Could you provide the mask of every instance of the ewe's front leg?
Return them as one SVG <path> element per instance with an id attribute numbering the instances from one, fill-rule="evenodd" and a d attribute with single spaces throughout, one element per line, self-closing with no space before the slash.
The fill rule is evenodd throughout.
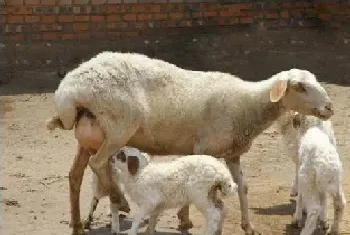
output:
<path id="1" fill-rule="evenodd" d="M 295 178 L 292 185 L 292 189 L 290 195 L 292 197 L 294 197 L 298 195 L 298 177 L 299 167 L 299 163 L 296 162 L 295 165 Z"/>
<path id="2" fill-rule="evenodd" d="M 261 233 L 255 232 L 250 222 L 248 210 L 248 200 L 247 195 L 248 191 L 248 187 L 245 181 L 242 171 L 240 163 L 240 157 L 236 157 L 229 159 L 225 159 L 225 161 L 230 171 L 235 182 L 238 186 L 238 191 L 240 203 L 241 217 L 241 226 L 243 230 L 244 230 L 246 235 L 256 235 Z"/>
<path id="3" fill-rule="evenodd" d="M 78 151 L 74 159 L 73 164 L 69 173 L 70 198 L 71 216 L 71 220 L 70 225 L 73 229 L 72 234 L 75 235 L 80 235 L 84 234 L 84 230 L 80 215 L 80 191 L 81 185 L 83 178 L 84 171 L 88 163 L 90 155 L 88 151 L 84 149 L 78 144 Z"/>

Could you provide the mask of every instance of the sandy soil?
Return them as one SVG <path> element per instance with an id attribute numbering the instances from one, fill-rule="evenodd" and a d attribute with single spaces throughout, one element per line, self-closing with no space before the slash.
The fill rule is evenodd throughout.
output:
<path id="1" fill-rule="evenodd" d="M 44 121 L 54 113 L 52 92 L 36 94 L 32 93 L 24 93 L 17 95 L 7 95 L 1 97 L 2 107 L 0 119 L 2 128 L 2 152 L 0 194 L 1 192 L 1 235 L 24 235 L 70 234 L 69 221 L 68 179 L 67 175 L 75 153 L 75 142 L 72 132 L 57 131 L 50 133 L 44 127 Z M 251 220 L 258 231 L 265 235 L 297 235 L 300 231 L 290 227 L 291 216 L 295 206 L 295 202 L 289 195 L 291 182 L 293 178 L 294 168 L 290 160 L 281 150 L 280 137 L 272 126 L 262 134 L 254 143 L 250 151 L 243 158 L 244 171 L 249 185 L 249 196 Z M 334 101 L 336 111 L 336 115 L 332 118 L 338 142 L 339 151 L 344 163 L 344 189 L 347 197 L 350 201 L 350 161 L 349 128 L 350 88 L 327 84 L 326 87 Z M 238 198 L 237 194 L 227 200 L 229 212 L 224 224 L 224 235 L 239 234 L 244 234 L 240 227 L 240 216 Z M 109 199 L 102 200 L 97 209 L 92 229 L 87 233 L 105 235 L 109 234 L 108 224 L 110 219 L 106 216 Z M 174 209 L 164 213 L 157 226 L 158 234 L 180 234 L 175 229 L 177 225 Z M 90 202 L 91 190 L 89 185 L 91 172 L 88 168 L 84 177 L 81 200 L 82 215 L 87 215 Z M 204 218 L 195 208 L 191 207 L 191 216 L 196 227 L 189 232 L 197 234 L 204 229 Z M 350 214 L 347 208 L 342 227 L 342 234 L 350 234 Z M 122 224 L 122 229 L 126 232 L 130 228 L 132 213 Z M 2 88 L 10 94 L 9 89 L 15 89 L 15 85 Z M 329 207 L 329 220 L 333 218 L 332 207 Z"/>

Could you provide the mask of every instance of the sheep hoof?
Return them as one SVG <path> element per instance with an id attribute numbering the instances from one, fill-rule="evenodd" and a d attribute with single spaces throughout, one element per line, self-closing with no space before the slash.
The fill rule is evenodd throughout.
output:
<path id="1" fill-rule="evenodd" d="M 302 228 L 302 221 L 301 220 L 293 219 L 291 225 L 293 228 Z"/>
<path id="2" fill-rule="evenodd" d="M 123 212 L 127 213 L 131 212 L 129 211 L 131 210 L 129 205 L 128 204 L 127 202 L 126 204 L 122 204 L 118 209 Z"/>
<path id="3" fill-rule="evenodd" d="M 83 223 L 80 223 L 80 228 L 76 230 L 77 229 L 73 229 L 72 235 L 85 235 L 85 232 Z"/>
<path id="4" fill-rule="evenodd" d="M 290 193 L 290 197 L 294 197 L 298 196 L 298 192 L 293 191 Z"/>
<path id="5" fill-rule="evenodd" d="M 331 228 L 331 229 L 328 234 L 329 235 L 339 235 L 339 233 L 338 229 Z"/>
<path id="6" fill-rule="evenodd" d="M 329 223 L 326 221 L 319 221 L 320 227 L 322 230 L 327 231 L 329 228 Z"/>
<path id="7" fill-rule="evenodd" d="M 193 224 L 192 221 L 189 221 L 179 224 L 177 230 L 182 231 L 186 231 L 192 228 L 193 228 Z"/>
<path id="8" fill-rule="evenodd" d="M 83 223 L 84 229 L 90 229 L 91 222 L 89 220 L 85 220 Z"/>

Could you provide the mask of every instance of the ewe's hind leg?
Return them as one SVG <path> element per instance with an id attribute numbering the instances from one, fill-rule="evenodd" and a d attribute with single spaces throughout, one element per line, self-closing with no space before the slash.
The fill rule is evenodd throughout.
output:
<path id="1" fill-rule="evenodd" d="M 149 220 L 149 224 L 147 228 L 146 233 L 148 235 L 154 235 L 156 231 L 156 229 L 155 231 L 156 226 L 160 211 L 156 209 L 156 210 L 151 213 Z"/>
<path id="2" fill-rule="evenodd" d="M 333 195 L 334 213 L 334 222 L 331 228 L 330 233 L 330 234 L 335 235 L 339 234 L 339 230 L 340 224 L 343 218 L 344 210 L 346 203 L 346 201 L 344 193 L 342 189 L 342 186 L 340 186 L 338 191 L 337 194 Z"/>
<path id="3" fill-rule="evenodd" d="M 97 119 L 103 129 L 105 133 L 105 138 L 100 147 L 95 155 L 90 158 L 89 164 L 94 173 L 98 176 L 99 181 L 104 188 L 110 192 L 112 182 L 106 169 L 108 163 L 109 157 L 116 153 L 121 148 L 125 146 L 129 140 L 135 133 L 138 127 L 138 123 L 132 121 L 134 120 L 114 119 L 116 118 L 107 114 L 109 113 L 105 113 L 103 118 Z M 118 204 L 128 204 L 120 192 L 118 199 L 116 198 Z M 127 210 L 130 210 L 129 206 L 127 206 Z"/>
<path id="4" fill-rule="evenodd" d="M 240 163 L 240 157 L 236 157 L 229 159 L 225 159 L 227 165 L 230 171 L 235 182 L 238 186 L 238 191 L 240 203 L 241 217 L 241 226 L 243 230 L 244 230 L 246 235 L 249 235 L 260 234 L 255 231 L 254 230 L 250 222 L 248 210 L 248 197 L 247 199 L 248 188 L 243 175 Z"/>
<path id="5" fill-rule="evenodd" d="M 83 226 L 81 222 L 80 211 L 80 191 L 81 185 L 83 178 L 84 171 L 88 163 L 90 155 L 88 151 L 84 149 L 78 144 L 78 152 L 75 157 L 73 164 L 69 173 L 70 198 L 71 216 L 71 220 L 70 225 L 73 229 L 72 234 L 75 235 L 79 235 L 84 234 Z"/>
<path id="6" fill-rule="evenodd" d="M 294 197 L 298 195 L 298 175 L 299 167 L 299 163 L 295 163 L 295 178 L 292 185 L 292 189 L 290 195 L 292 197 Z"/>
<path id="7" fill-rule="evenodd" d="M 193 224 L 191 220 L 189 218 L 189 205 L 185 205 L 187 206 L 184 206 L 178 211 L 177 216 L 179 220 L 178 230 L 182 231 L 186 231 L 192 228 L 193 228 Z"/>
<path id="8" fill-rule="evenodd" d="M 303 201 L 302 194 L 299 190 L 299 193 L 296 202 L 296 207 L 295 211 L 293 215 L 292 224 L 294 227 L 298 227 L 301 228 L 302 226 L 302 215 Z"/>

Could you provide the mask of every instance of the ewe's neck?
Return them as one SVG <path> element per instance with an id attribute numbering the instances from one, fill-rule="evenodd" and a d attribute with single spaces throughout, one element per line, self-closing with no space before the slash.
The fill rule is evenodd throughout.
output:
<path id="1" fill-rule="evenodd" d="M 252 118 L 249 119 L 254 121 L 249 125 L 253 125 L 255 130 L 253 134 L 258 135 L 266 129 L 277 119 L 285 112 L 285 108 L 283 106 L 281 101 L 274 103 L 270 101 L 270 92 L 273 86 L 277 80 L 278 76 L 274 76 L 269 79 L 257 82 L 247 82 L 247 90 L 249 94 L 250 98 L 246 107 L 249 108 L 247 111 Z"/>

